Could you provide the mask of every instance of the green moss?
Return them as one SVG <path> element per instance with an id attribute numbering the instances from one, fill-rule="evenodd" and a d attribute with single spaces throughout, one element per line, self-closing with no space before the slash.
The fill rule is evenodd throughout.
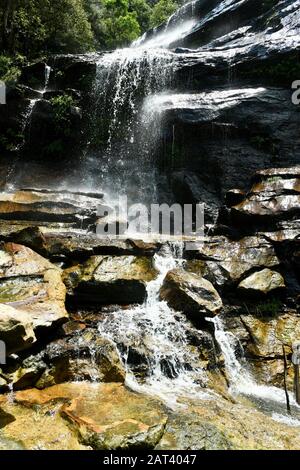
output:
<path id="1" fill-rule="evenodd" d="M 70 108 L 75 104 L 73 97 L 67 94 L 65 94 L 55 97 L 50 100 L 53 109 L 55 120 L 58 126 L 69 123 L 70 112 Z"/>
<path id="2" fill-rule="evenodd" d="M 276 299 L 272 299 L 258 304 L 256 308 L 257 316 L 270 318 L 271 317 L 275 317 L 279 314 L 282 309 L 282 303 L 280 300 Z"/>
<path id="3" fill-rule="evenodd" d="M 259 135 L 258 135 L 251 137 L 250 141 L 253 146 L 265 152 L 269 153 L 273 155 L 278 155 L 279 151 L 278 144 L 268 137 Z"/>
<path id="4" fill-rule="evenodd" d="M 7 303 L 16 302 L 24 300 L 29 297 L 35 298 L 33 297 L 37 295 L 40 288 L 39 285 L 42 281 L 42 279 L 37 277 L 33 279 L 18 277 L 16 277 L 9 280 L 4 281 L 0 283 L 0 303 Z"/>

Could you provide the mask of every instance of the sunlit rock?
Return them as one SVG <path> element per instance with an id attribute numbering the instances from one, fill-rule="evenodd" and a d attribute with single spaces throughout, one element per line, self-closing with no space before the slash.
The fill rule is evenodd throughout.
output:
<path id="1" fill-rule="evenodd" d="M 279 265 L 279 261 L 276 255 L 274 248 L 271 243 L 261 236 L 246 237 L 238 241 L 232 241 L 223 236 L 219 237 L 210 237 L 194 251 L 186 252 L 186 256 L 196 258 L 205 262 L 205 270 L 206 276 L 213 284 L 221 287 L 225 286 L 235 285 L 244 277 L 255 268 L 272 268 Z"/>
<path id="2" fill-rule="evenodd" d="M 18 405 L 7 397 L 0 398 L 0 450 L 89 450 L 90 448 L 79 443 L 76 433 L 69 428 L 68 423 L 60 416 L 59 410 L 63 403 L 56 403 L 47 408 L 47 404 L 43 407 L 39 406 L 35 409 L 33 407 Z"/>
<path id="3" fill-rule="evenodd" d="M 71 192 L 66 190 L 61 192 L 57 191 L 30 189 L 26 189 L 17 191 L 0 193 L 0 218 L 5 220 L 16 220 L 31 221 L 73 223 L 79 227 L 93 223 L 96 219 L 97 208 L 101 203 L 101 194 L 98 198 L 96 195 L 91 196 L 81 193 Z"/>
<path id="4" fill-rule="evenodd" d="M 259 172 L 255 175 L 256 182 L 243 202 L 232 207 L 231 212 L 232 220 L 234 224 L 247 224 L 250 229 L 255 227 L 260 228 L 270 229 L 271 227 L 276 228 L 281 221 L 291 220 L 299 218 L 300 210 L 300 167 L 295 167 L 281 170 L 272 169 Z"/>
<path id="5" fill-rule="evenodd" d="M 164 435 L 156 448 L 158 450 L 180 450 L 184 449 L 193 450 L 254 450 L 297 449 L 300 443 L 299 433 L 295 432 L 296 428 L 276 421 L 269 416 L 244 403 L 238 401 L 233 404 L 218 397 L 218 400 L 195 402 L 186 400 L 187 407 L 180 412 L 171 416 L 167 423 Z"/>
<path id="6" fill-rule="evenodd" d="M 6 243 L 0 251 L 0 303 L 3 313 L 7 305 L 11 313 L 12 309 L 25 313 L 24 320 L 25 325 L 28 321 L 32 326 L 34 332 L 43 329 L 52 328 L 65 321 L 68 317 L 64 303 L 65 301 L 66 289 L 62 281 L 60 269 L 30 249 L 23 246 L 11 243 Z"/>
<path id="7" fill-rule="evenodd" d="M 150 258 L 129 256 L 92 256 L 86 263 L 81 266 L 73 268 L 66 270 L 64 275 L 66 284 L 71 286 L 70 294 L 80 301 L 84 301 L 88 303 L 109 304 L 121 304 L 140 303 L 144 301 L 146 296 L 146 283 L 152 280 L 156 277 L 156 272 L 152 265 L 152 261 Z"/>
<path id="8" fill-rule="evenodd" d="M 83 383 L 65 384 L 52 387 L 43 391 L 31 390 L 17 393 L 15 399 L 18 404 L 23 404 L 28 407 L 49 406 L 57 401 L 66 402 L 60 409 L 60 413 L 67 421 L 78 437 L 81 443 L 99 450 L 153 449 L 162 436 L 167 420 L 167 416 L 160 402 L 149 397 L 131 392 L 119 384 L 102 384 L 94 385 Z"/>
<path id="9" fill-rule="evenodd" d="M 285 283 L 283 278 L 281 274 L 275 271 L 266 268 L 266 269 L 254 273 L 239 283 L 238 289 L 244 293 L 249 295 L 254 294 L 260 294 L 265 295 L 273 291 L 281 290 L 285 288 Z"/>
<path id="10" fill-rule="evenodd" d="M 8 305 L 0 304 L 0 339 L 5 342 L 7 355 L 30 347 L 36 340 L 36 338 L 33 329 L 33 325 L 31 316 L 26 311 L 18 310 Z"/>
<path id="11" fill-rule="evenodd" d="M 168 305 L 176 310 L 184 312 L 188 317 L 199 321 L 203 321 L 205 316 L 214 316 L 222 309 L 222 301 L 216 290 L 210 282 L 203 278 L 182 269 L 174 269 L 167 274 L 160 291 L 160 298 L 168 303 Z"/>

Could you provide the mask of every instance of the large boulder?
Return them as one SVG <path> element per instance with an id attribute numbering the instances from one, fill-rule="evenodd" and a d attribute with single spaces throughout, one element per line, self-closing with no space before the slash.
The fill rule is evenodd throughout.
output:
<path id="1" fill-rule="evenodd" d="M 48 345 L 42 357 L 43 361 L 47 364 L 47 368 L 43 373 L 36 384 L 36 388 L 44 388 L 53 385 L 69 381 L 77 381 L 88 380 L 94 382 L 125 382 L 125 370 L 115 345 L 110 341 L 102 337 L 91 329 L 86 329 L 79 335 L 75 335 L 68 338 L 60 339 L 53 342 Z"/>
<path id="2" fill-rule="evenodd" d="M 16 341 L 12 348 L 20 349 L 22 344 L 25 347 L 34 340 L 33 330 L 35 334 L 58 325 L 65 321 L 68 317 L 65 307 L 65 301 L 66 289 L 62 281 L 61 270 L 27 247 L 7 242 L 0 250 L 0 303 L 1 307 L 0 322 L 2 326 L 2 333 L 0 339 L 8 334 L 7 325 L 11 326 L 13 331 L 15 327 L 19 332 L 15 339 Z"/>
<path id="3" fill-rule="evenodd" d="M 21 83 L 30 87 L 36 90 L 44 90 L 46 84 L 47 78 L 47 64 L 43 62 L 39 62 L 23 67 L 20 79 Z"/>
<path id="4" fill-rule="evenodd" d="M 36 338 L 33 329 L 32 319 L 26 311 L 18 310 L 8 305 L 0 304 L 0 339 L 6 344 L 6 353 L 9 354 L 14 353 L 29 347 L 36 341 Z"/>
<path id="5" fill-rule="evenodd" d="M 217 291 L 209 281 L 192 273 L 186 271 L 183 269 L 179 268 L 168 272 L 165 278 L 162 286 L 160 290 L 160 296 L 161 300 L 165 300 L 171 308 L 184 313 L 190 318 L 203 323 L 205 316 L 211 317 L 219 313 L 222 307 L 222 301 Z"/>
<path id="6" fill-rule="evenodd" d="M 285 289 L 285 284 L 284 279 L 281 274 L 275 271 L 266 268 L 258 272 L 255 272 L 245 279 L 239 284 L 238 288 L 243 294 L 248 295 L 266 295 L 274 291 L 279 291 Z"/>
<path id="7" fill-rule="evenodd" d="M 77 300 L 89 303 L 104 304 L 120 304 L 141 303 L 145 300 L 146 294 L 146 284 L 155 278 L 157 273 L 153 267 L 151 258 L 130 256 L 93 256 L 84 264 L 78 267 L 67 269 L 64 276 L 66 284 L 70 288 L 70 292 Z"/>
<path id="8" fill-rule="evenodd" d="M 8 364 L 2 368 L 2 373 L 3 383 L 0 383 L 0 390 L 4 391 L 11 387 L 15 390 L 22 390 L 28 388 L 35 387 L 39 389 L 43 389 L 50 386 L 71 381 L 81 381 L 86 380 L 94 383 L 99 382 L 117 382 L 124 383 L 125 379 L 125 369 L 119 355 L 115 345 L 107 339 L 101 336 L 91 329 L 87 329 L 79 335 L 75 335 L 53 341 L 46 346 L 41 352 L 28 355 L 23 358 L 19 357 L 13 363 L 11 359 Z"/>

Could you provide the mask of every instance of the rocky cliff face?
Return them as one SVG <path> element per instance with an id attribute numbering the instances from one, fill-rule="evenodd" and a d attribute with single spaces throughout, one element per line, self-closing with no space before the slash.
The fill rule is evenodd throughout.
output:
<path id="1" fill-rule="evenodd" d="M 285 406 L 280 390 L 284 383 L 284 349 L 288 359 L 287 386 L 292 394 L 291 346 L 300 336 L 300 194 L 300 107 L 292 103 L 292 81 L 300 79 L 300 30 L 299 1 L 199 0 L 183 7 L 164 25 L 145 35 L 136 46 L 124 54 L 51 57 L 48 65 L 42 62 L 24 69 L 19 86 L 8 93 L 8 105 L 0 109 L 3 155 L 1 166 L 0 221 L 0 339 L 7 344 L 7 360 L 0 371 L 0 448 L 57 448 L 58 435 L 65 434 L 65 449 L 125 449 L 132 448 L 183 449 L 299 448 L 299 439 L 290 424 L 299 426 L 299 410 L 292 402 L 294 423 L 282 414 Z M 96 185 L 107 179 L 116 192 L 122 184 L 136 196 L 155 183 L 160 202 L 205 202 L 206 209 L 205 243 L 191 247 L 183 242 L 181 255 L 167 251 L 179 245 L 154 237 L 146 242 L 132 237 L 120 239 L 100 239 L 95 232 L 96 225 L 107 226 L 108 218 L 97 211 L 109 206 L 108 194 Z M 133 120 L 144 90 L 150 110 L 149 129 L 154 132 L 149 154 L 149 143 L 134 129 L 141 121 Z M 145 53 L 156 38 L 167 42 L 166 60 L 155 52 Z M 175 41 L 171 32 L 187 21 L 189 25 Z M 100 111 L 101 105 L 114 102 L 120 107 Z M 112 71 L 111 82 L 100 82 Z M 110 149 L 121 151 L 113 160 Z M 41 432 L 47 425 L 48 435 L 41 438 Z M 118 128 L 125 114 L 126 127 Z M 135 184 L 147 180 L 136 192 Z M 119 159 L 126 170 L 120 172 Z M 117 220 L 118 227 L 128 222 Z"/>

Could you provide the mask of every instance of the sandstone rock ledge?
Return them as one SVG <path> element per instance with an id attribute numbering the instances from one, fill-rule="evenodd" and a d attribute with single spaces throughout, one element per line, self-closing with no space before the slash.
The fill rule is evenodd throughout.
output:
<path id="1" fill-rule="evenodd" d="M 231 403 L 221 398 L 201 402 L 191 401 L 183 403 L 186 407 L 171 411 L 167 409 L 157 400 L 128 390 L 121 384 L 94 384 L 83 382 L 81 383 L 68 383 L 51 387 L 42 391 L 33 389 L 16 393 L 14 405 L 8 396 L 2 396 L 0 402 L 0 448 L 35 449 L 53 450 L 58 449 L 133 450 L 135 449 L 188 450 L 247 449 L 251 450 L 268 449 L 298 449 L 300 445 L 300 437 L 295 428 L 276 422 L 269 417 L 240 403 Z"/>

